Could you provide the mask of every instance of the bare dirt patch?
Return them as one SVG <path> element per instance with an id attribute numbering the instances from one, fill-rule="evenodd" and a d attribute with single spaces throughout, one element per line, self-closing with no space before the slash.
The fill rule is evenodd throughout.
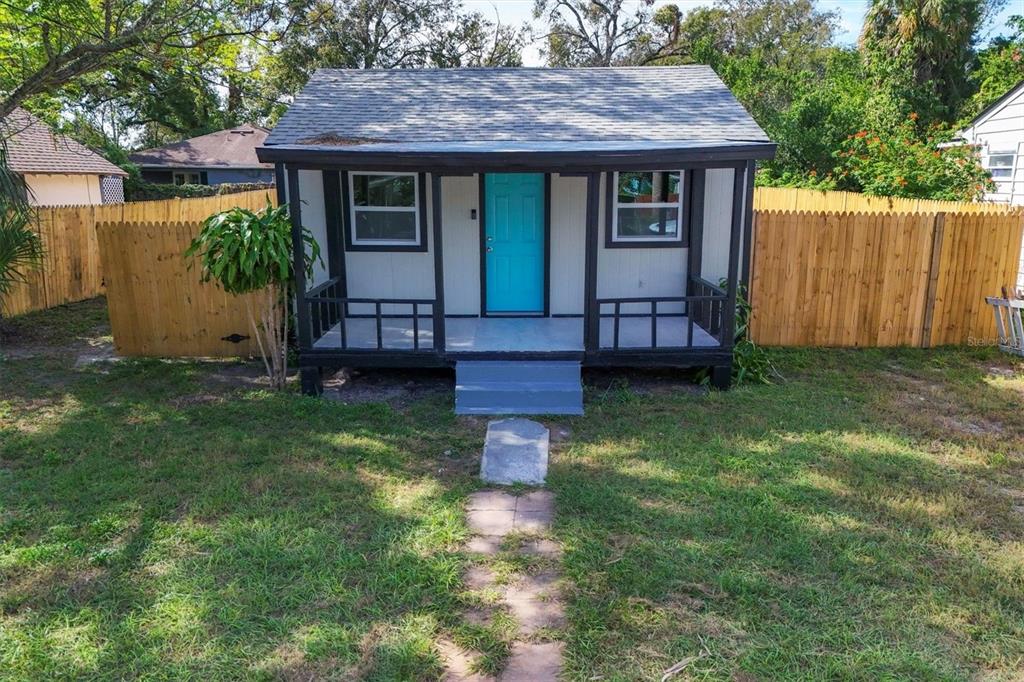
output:
<path id="1" fill-rule="evenodd" d="M 332 376 L 324 379 L 324 397 L 347 404 L 355 404 L 375 402 L 383 402 L 395 408 L 402 408 L 413 402 L 427 397 L 448 394 L 453 390 L 453 374 L 448 370 L 420 370 L 416 369 L 396 370 L 379 369 L 371 370 L 358 370 L 342 369 Z"/>
<path id="2" fill-rule="evenodd" d="M 652 369 L 620 368 L 607 369 L 603 368 L 588 368 L 583 373 L 583 380 L 585 387 L 602 394 L 609 394 L 619 390 L 627 390 L 637 395 L 646 396 L 675 395 L 682 393 L 697 395 L 704 393 L 706 389 L 694 381 L 693 371 L 668 368 Z"/>

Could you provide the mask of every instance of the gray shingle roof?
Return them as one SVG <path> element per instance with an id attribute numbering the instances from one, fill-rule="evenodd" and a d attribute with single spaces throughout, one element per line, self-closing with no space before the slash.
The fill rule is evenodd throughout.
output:
<path id="1" fill-rule="evenodd" d="M 514 68 L 397 70 L 361 70 L 321 69 L 316 72 L 268 138 L 266 145 L 333 147 L 411 143 L 421 146 L 449 143 L 556 143 L 652 141 L 698 144 L 739 142 L 768 143 L 769 139 L 709 66 L 623 67 L 572 69 Z"/>
<path id="2" fill-rule="evenodd" d="M 90 174 L 109 175 L 125 177 L 127 173 L 98 154 L 72 139 L 54 132 L 51 128 L 34 116 L 21 108 L 16 108 L 8 117 L 0 121 L 0 135 L 6 143 L 8 164 L 11 169 L 22 174 Z"/>
<path id="3" fill-rule="evenodd" d="M 268 133 L 267 129 L 249 124 L 219 131 L 131 154 L 129 159 L 141 167 L 154 168 L 243 168 L 248 169 L 271 168 L 272 164 L 261 163 L 257 158 L 255 148 L 263 145 Z"/>

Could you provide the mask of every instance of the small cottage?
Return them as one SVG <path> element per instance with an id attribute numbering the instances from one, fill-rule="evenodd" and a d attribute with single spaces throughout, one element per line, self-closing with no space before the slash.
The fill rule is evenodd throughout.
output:
<path id="1" fill-rule="evenodd" d="M 311 229 L 325 256 L 310 278 L 297 276 L 299 357 L 305 391 L 316 394 L 324 367 L 456 367 L 458 413 L 580 412 L 580 366 L 711 366 L 714 384 L 727 387 L 731 371 L 737 288 L 749 275 L 755 161 L 773 157 L 776 147 L 708 66 L 673 67 L 554 69 L 318 70 L 257 153 L 261 161 L 275 164 L 281 200 L 290 203 L 293 224 Z"/>
<path id="2" fill-rule="evenodd" d="M 39 206 L 84 205 L 124 202 L 123 180 L 128 174 L 92 150 L 72 139 L 56 132 L 24 109 L 17 108 L 0 123 L 0 134 L 6 150 L 8 166 L 22 177 L 26 186 L 28 203 Z"/>

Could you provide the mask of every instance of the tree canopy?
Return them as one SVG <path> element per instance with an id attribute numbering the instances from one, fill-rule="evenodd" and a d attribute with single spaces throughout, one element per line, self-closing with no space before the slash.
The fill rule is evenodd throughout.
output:
<path id="1" fill-rule="evenodd" d="M 761 168 L 759 182 L 969 198 L 983 192 L 986 181 L 971 153 L 945 151 L 956 129 L 1024 78 L 1024 17 L 1012 17 L 1002 33 L 981 46 L 981 37 L 1004 0 L 871 0 L 856 48 L 835 46 L 839 14 L 824 10 L 813 0 L 713 0 L 684 12 L 676 4 L 655 5 L 653 0 L 534 0 L 535 26 L 514 26 L 447 0 L 0 0 L 0 118 L 20 103 L 126 166 L 127 149 L 159 145 L 246 122 L 273 124 L 317 67 L 400 68 L 521 65 L 523 48 L 534 41 L 551 67 L 704 63 L 711 65 L 779 146 L 778 157 Z M 935 178 L 919 178 L 910 165 L 916 162 Z M 894 144 L 914 153 L 891 155 Z M 971 172 L 957 171 L 966 162 Z"/>

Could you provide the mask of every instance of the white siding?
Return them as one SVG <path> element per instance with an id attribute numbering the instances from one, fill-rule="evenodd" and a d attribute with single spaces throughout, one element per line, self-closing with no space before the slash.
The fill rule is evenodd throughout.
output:
<path id="1" fill-rule="evenodd" d="M 431 177 L 428 173 L 426 181 L 426 196 L 420 198 L 426 205 L 426 225 L 421 227 L 428 240 L 428 250 L 417 252 L 377 252 L 355 251 L 346 253 L 346 268 L 348 296 L 354 298 L 379 298 L 430 299 L 434 297 L 434 284 L 432 216 L 430 196 Z M 386 312 L 407 313 L 411 312 L 410 306 L 392 306 L 384 308 Z M 352 313 L 372 313 L 372 306 L 360 307 L 352 306 Z"/>
<path id="2" fill-rule="evenodd" d="M 976 121 L 962 132 L 962 138 L 981 147 L 982 163 L 986 168 L 990 168 L 989 157 L 996 153 L 1015 153 L 1015 170 L 1008 178 L 994 178 L 997 186 L 996 191 L 985 196 L 986 200 L 1024 205 L 1024 123 L 1024 85 L 1017 87 L 1016 92 L 998 107 Z"/>
<path id="3" fill-rule="evenodd" d="M 684 248 L 604 248 L 608 228 L 606 212 L 606 201 L 607 181 L 606 174 L 602 174 L 600 181 L 600 205 L 599 214 L 600 240 L 598 262 L 598 298 L 685 296 L 688 250 Z M 644 304 L 622 308 L 623 312 L 648 312 L 651 306 Z M 667 306 L 659 309 L 669 311 Z"/>
<path id="4" fill-rule="evenodd" d="M 454 315 L 477 315 L 480 305 L 479 181 L 478 176 L 448 177 L 442 179 L 444 275 L 446 313 Z M 602 174 L 599 184 L 599 216 L 598 297 L 682 296 L 686 289 L 688 250 L 684 248 L 605 248 L 606 217 L 605 206 L 606 177 Z M 551 182 L 551 279 L 550 302 L 552 315 L 583 315 L 585 291 L 586 178 L 553 176 Z M 355 298 L 434 298 L 433 237 L 428 174 L 426 201 L 428 252 L 368 252 L 352 251 L 345 253 L 348 295 Z M 703 277 L 715 283 L 727 270 L 732 193 L 732 170 L 708 170 L 706 177 L 703 256 Z M 321 171 L 299 171 L 303 223 L 322 247 L 324 265 L 317 264 L 310 288 L 326 280 L 327 247 L 325 206 Z M 647 312 L 646 305 L 622 309 L 626 312 Z M 409 306 L 395 306 L 385 312 L 409 312 Z M 353 307 L 353 313 L 370 313 L 370 306 Z M 477 219 L 470 215 L 475 208 Z"/>
<path id="5" fill-rule="evenodd" d="M 1014 153 L 1014 165 L 1008 178 L 993 178 L 996 184 L 995 191 L 986 195 L 985 200 L 1024 205 L 1024 85 L 1019 85 L 1011 96 L 997 108 L 978 119 L 961 133 L 964 140 L 981 146 L 982 165 L 991 169 L 990 157 L 994 154 L 1003 153 Z M 1024 288 L 1024 247 L 1022 247 L 1017 284 L 1017 288 Z"/>
<path id="6" fill-rule="evenodd" d="M 313 264 L 313 276 L 307 283 L 307 288 L 312 288 L 321 284 L 329 279 L 327 264 L 328 260 L 325 209 L 323 189 L 323 177 L 321 171 L 315 170 L 298 170 L 300 202 L 300 213 L 303 226 L 309 229 L 320 248 L 321 259 Z"/>
<path id="7" fill-rule="evenodd" d="M 709 169 L 706 173 L 704 219 L 701 277 L 714 284 L 718 284 L 719 280 L 727 276 L 728 269 L 732 211 L 732 199 L 734 176 L 734 171 L 730 169 Z"/>
<path id="8" fill-rule="evenodd" d="M 585 293 L 586 177 L 563 177 L 553 174 L 551 182 L 551 255 L 550 306 L 552 315 L 583 314 Z"/>
<path id="9" fill-rule="evenodd" d="M 480 306 L 480 263 L 479 218 L 481 207 L 479 203 L 479 176 L 467 177 L 446 177 L 442 179 L 442 189 L 443 265 L 446 315 L 478 315 Z M 477 219 L 470 217 L 473 210 L 477 211 Z"/>

